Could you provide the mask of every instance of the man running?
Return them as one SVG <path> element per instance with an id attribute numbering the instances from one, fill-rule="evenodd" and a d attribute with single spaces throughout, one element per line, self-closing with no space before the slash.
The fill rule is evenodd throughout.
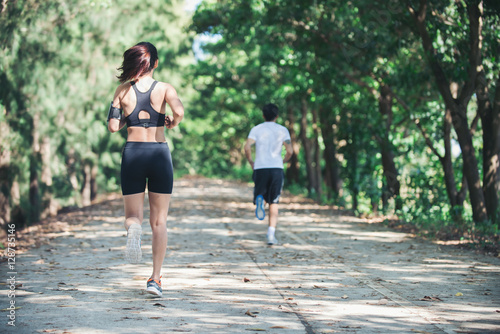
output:
<path id="1" fill-rule="evenodd" d="M 271 103 L 264 106 L 262 110 L 265 122 L 258 125 L 252 128 L 249 134 L 244 148 L 246 157 L 253 169 L 253 180 L 255 184 L 253 201 L 256 206 L 256 217 L 262 221 L 265 217 L 265 203 L 269 203 L 269 225 L 267 235 L 268 245 L 273 245 L 278 243 L 275 234 L 278 218 L 278 205 L 284 181 L 283 165 L 290 160 L 293 153 L 289 131 L 283 126 L 276 123 L 278 116 L 279 108 L 274 104 Z M 252 158 L 252 148 L 255 144 L 255 162 Z M 285 157 L 282 159 L 282 146 L 285 146 L 286 152 Z"/>

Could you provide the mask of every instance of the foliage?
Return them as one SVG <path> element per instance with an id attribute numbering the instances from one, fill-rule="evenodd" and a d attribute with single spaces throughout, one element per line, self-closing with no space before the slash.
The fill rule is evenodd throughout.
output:
<path id="1" fill-rule="evenodd" d="M 473 16 L 475 6 L 481 6 L 482 34 L 481 58 L 492 102 L 499 73 L 497 56 L 499 25 L 494 2 L 423 1 L 427 6 L 426 27 L 435 50 L 437 62 L 429 62 L 411 10 L 418 7 L 420 3 L 410 1 L 407 5 L 397 1 L 295 1 L 291 4 L 280 0 L 254 1 L 203 1 L 194 15 L 192 30 L 201 35 L 218 37 L 203 46 L 204 57 L 193 67 L 203 112 L 198 115 L 200 121 L 218 130 L 204 138 L 206 155 L 219 157 L 221 150 L 227 158 L 239 151 L 249 129 L 260 121 L 256 116 L 260 106 L 269 100 L 277 103 L 282 111 L 281 122 L 297 133 L 296 141 L 301 150 L 297 156 L 301 177 L 292 183 L 299 193 L 306 187 L 311 197 L 326 198 L 322 193 L 334 187 L 332 164 L 340 166 L 337 183 L 343 185 L 336 195 L 330 191 L 327 199 L 337 204 L 349 203 L 358 212 L 395 212 L 402 218 L 416 224 L 432 221 L 437 230 L 451 224 L 463 231 L 470 229 L 473 206 L 465 200 L 464 161 L 470 163 L 469 157 L 461 154 L 458 142 L 462 143 L 447 117 L 447 106 L 443 101 L 443 91 L 438 87 L 433 66 L 438 64 L 449 82 L 460 89 L 470 84 L 470 40 L 474 35 Z M 476 104 L 473 100 L 466 108 L 474 148 L 480 153 L 483 143 L 481 133 L 483 129 Z M 239 171 L 245 160 L 231 159 L 232 163 L 212 172 L 216 175 Z M 231 124 L 227 120 L 229 113 L 236 113 L 245 126 Z M 478 164 L 471 167 L 482 173 L 482 157 L 476 153 Z M 233 126 L 233 135 L 221 138 L 220 133 Z M 217 110 L 223 117 L 213 119 L 210 110 Z M 239 101 L 237 110 L 232 103 L 233 99 Z M 215 146 L 205 140 L 217 141 Z"/>
<path id="2" fill-rule="evenodd" d="M 106 107 L 117 83 L 114 77 L 123 51 L 140 40 L 148 40 L 156 44 L 161 56 L 157 79 L 172 82 L 186 106 L 186 116 L 180 127 L 168 134 L 177 176 L 186 174 L 238 178 L 250 182 L 252 171 L 244 159 L 243 145 L 251 127 L 263 121 L 260 109 L 265 103 L 274 102 L 281 108 L 278 122 L 290 129 L 297 153 L 286 168 L 287 184 L 298 192 L 340 206 L 346 206 L 360 214 L 394 214 L 422 228 L 437 231 L 448 228 L 465 233 L 478 227 L 495 234 L 500 210 L 495 203 L 495 188 L 500 193 L 500 175 L 492 163 L 500 150 L 495 140 L 500 132 L 498 38 L 500 31 L 499 7 L 494 0 L 440 1 L 352 1 L 268 0 L 202 1 L 191 17 L 184 12 L 182 2 L 87 0 L 3 1 L 0 16 L 0 126 L 0 217 L 34 221 L 57 201 L 61 205 L 85 205 L 99 193 L 118 190 L 120 155 L 126 132 L 111 136 L 105 128 Z M 488 223 L 477 209 L 487 207 Z M 194 57 L 191 51 L 193 45 L 201 45 Z"/>
<path id="3" fill-rule="evenodd" d="M 182 29 L 186 21 L 182 3 L 157 1 L 66 0 L 35 1 L 24 0 L 3 2 L 0 24 L 1 55 L 0 76 L 2 91 L 0 99 L 2 129 L 1 140 L 2 166 L 7 165 L 8 175 L 2 178 L 2 192 L 10 201 L 10 205 L 29 221 L 36 220 L 52 207 L 88 204 L 97 194 L 119 190 L 119 176 L 120 152 L 125 139 L 125 134 L 110 136 L 106 126 L 106 112 L 117 82 L 115 76 L 124 50 L 142 40 L 152 41 L 158 47 L 161 65 L 158 75 L 179 86 L 183 84 L 182 76 L 178 72 L 178 62 L 189 50 L 189 37 Z"/>

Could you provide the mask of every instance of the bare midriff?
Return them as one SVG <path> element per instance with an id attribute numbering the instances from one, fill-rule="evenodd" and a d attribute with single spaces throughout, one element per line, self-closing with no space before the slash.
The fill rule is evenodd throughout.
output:
<path id="1" fill-rule="evenodd" d="M 130 142 L 165 142 L 166 140 L 164 130 L 164 126 L 160 127 L 151 127 L 147 128 L 139 127 L 128 127 L 127 130 L 128 134 L 127 141 Z"/>

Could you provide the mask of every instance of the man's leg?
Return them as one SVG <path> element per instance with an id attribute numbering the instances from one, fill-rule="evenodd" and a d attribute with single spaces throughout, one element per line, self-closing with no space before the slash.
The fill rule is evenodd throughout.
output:
<path id="1" fill-rule="evenodd" d="M 253 174 L 254 188 L 254 195 L 253 202 L 256 206 L 256 212 L 255 210 L 256 217 L 260 220 L 264 220 L 265 216 L 265 198 L 267 191 L 267 182 L 268 182 L 266 170 L 255 170 Z"/>
<path id="2" fill-rule="evenodd" d="M 270 196 L 269 197 L 269 225 L 267 234 L 268 244 L 269 245 L 277 244 L 278 242 L 275 237 L 275 232 L 277 227 L 278 219 L 278 212 L 279 214 L 278 206 L 279 200 L 283 186 L 284 178 L 283 169 L 274 169 L 270 171 L 271 179 L 268 191 Z"/>
<path id="3" fill-rule="evenodd" d="M 279 212 L 277 203 L 271 203 L 269 206 L 269 227 L 276 228 L 278 220 L 278 214 Z"/>
<path id="4" fill-rule="evenodd" d="M 271 203 L 269 206 L 269 225 L 267 234 L 268 244 L 268 245 L 272 245 L 278 243 L 277 239 L 275 238 L 275 234 L 278 218 L 278 204 L 276 203 Z"/>

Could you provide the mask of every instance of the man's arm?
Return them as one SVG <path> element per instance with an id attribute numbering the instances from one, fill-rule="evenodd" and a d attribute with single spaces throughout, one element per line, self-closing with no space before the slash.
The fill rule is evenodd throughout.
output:
<path id="1" fill-rule="evenodd" d="M 291 142 L 291 140 L 284 140 L 286 141 L 282 144 L 285 146 L 286 152 L 284 159 L 283 158 L 283 163 L 287 163 L 289 161 L 293 154 L 293 148 Z"/>
<path id="2" fill-rule="evenodd" d="M 251 139 L 252 138 L 247 138 L 247 140 L 245 144 L 244 149 L 246 157 L 252 168 L 253 170 L 254 166 L 254 162 L 252 158 L 252 146 L 256 145 L 255 144 L 255 140 Z"/>

